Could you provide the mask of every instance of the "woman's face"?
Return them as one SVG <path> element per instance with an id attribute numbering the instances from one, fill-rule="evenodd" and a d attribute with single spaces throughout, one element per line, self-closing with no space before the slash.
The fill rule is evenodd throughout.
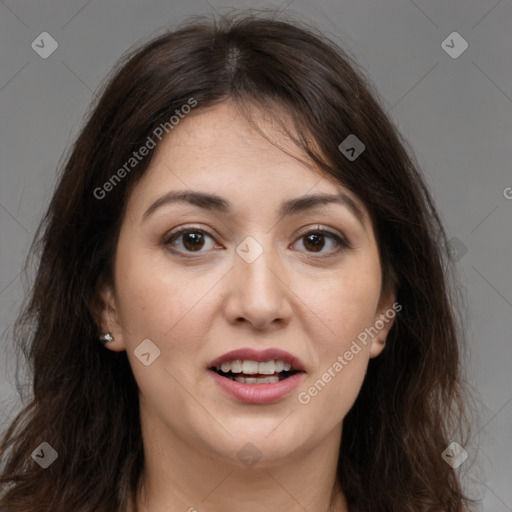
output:
<path id="1" fill-rule="evenodd" d="M 253 449 L 262 463 L 295 456 L 318 445 L 330 435 L 341 433 L 341 422 L 358 395 L 370 357 L 377 356 L 392 322 L 389 312 L 395 297 L 381 295 L 381 269 L 375 237 L 366 208 L 353 194 L 313 168 L 306 167 L 259 135 L 228 103 L 186 116 L 161 143 L 149 168 L 131 194 L 121 229 L 115 260 L 115 287 L 104 290 L 105 308 L 102 327 L 116 338 L 106 346 L 115 351 L 126 350 L 140 393 L 141 421 L 153 434 L 206 454 L 239 463 Z M 268 120 L 259 117 L 259 124 L 277 144 L 293 149 Z M 170 200 L 170 193 L 214 195 L 216 199 Z M 317 200 L 296 202 L 301 198 L 342 194 L 339 202 Z M 287 363 L 303 371 L 282 380 Z M 227 373 L 222 377 L 211 368 L 222 363 Z M 242 349 L 247 353 L 227 354 Z"/>

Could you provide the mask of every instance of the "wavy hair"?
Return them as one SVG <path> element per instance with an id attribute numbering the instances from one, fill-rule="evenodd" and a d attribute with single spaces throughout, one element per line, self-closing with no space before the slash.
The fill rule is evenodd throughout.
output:
<path id="1" fill-rule="evenodd" d="M 110 189 L 107 199 L 99 199 L 94 191 L 106 184 L 139 147 L 192 96 L 197 102 L 196 110 L 231 100 L 249 120 L 253 109 L 268 112 L 294 142 L 325 173 L 353 192 L 366 205 L 374 225 L 383 272 L 383 286 L 392 286 L 402 308 L 387 338 L 386 351 L 370 361 L 364 383 L 352 408 L 344 418 L 337 477 L 352 512 L 461 512 L 470 510 L 472 501 L 465 495 L 459 474 L 440 455 L 453 439 L 465 446 L 469 439 L 469 392 L 464 376 L 464 330 L 447 267 L 451 269 L 446 235 L 431 195 L 410 148 L 386 114 L 375 88 L 353 57 L 337 43 L 301 21 L 239 11 L 214 19 L 197 17 L 128 51 L 120 60 L 102 86 L 61 169 L 55 192 L 34 238 L 29 257 L 36 259 L 36 274 L 14 328 L 14 347 L 25 356 L 33 381 L 31 395 L 5 431 L 0 447 L 0 480 L 5 486 L 0 495 L 0 507 L 10 512 L 107 512 L 133 510 L 144 462 L 136 384 L 125 352 L 109 352 L 98 341 L 99 286 L 113 279 L 113 258 L 128 196 L 150 164 L 154 149 Z M 31 453 L 45 440 L 59 453 L 57 461 L 44 470 L 32 460 Z M 350 162 L 337 146 L 352 133 L 367 146 L 358 158 Z"/>

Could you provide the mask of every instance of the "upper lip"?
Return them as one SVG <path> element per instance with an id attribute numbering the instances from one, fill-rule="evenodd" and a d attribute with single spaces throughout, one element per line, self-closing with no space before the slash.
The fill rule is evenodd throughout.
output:
<path id="1" fill-rule="evenodd" d="M 270 348 L 263 350 L 257 350 L 249 348 L 243 348 L 227 352 L 210 362 L 209 368 L 214 368 L 221 365 L 224 362 L 238 360 L 250 360 L 260 362 L 272 360 L 281 360 L 290 364 L 293 370 L 305 371 L 303 362 L 298 357 L 294 356 L 288 352 L 275 348 Z"/>

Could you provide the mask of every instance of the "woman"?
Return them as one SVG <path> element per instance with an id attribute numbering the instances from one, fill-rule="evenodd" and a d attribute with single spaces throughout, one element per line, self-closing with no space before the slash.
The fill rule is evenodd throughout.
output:
<path id="1" fill-rule="evenodd" d="M 30 299 L 17 324 L 18 345 L 26 351 L 34 374 L 33 398 L 6 431 L 1 448 L 3 492 L 0 503 L 8 511 L 50 511 L 299 510 L 348 512 L 470 510 L 456 472 L 467 441 L 466 401 L 461 371 L 462 342 L 444 273 L 446 237 L 430 195 L 412 159 L 355 62 L 343 50 L 308 27 L 268 17 L 236 13 L 216 22 L 196 20 L 153 40 L 128 55 L 113 73 L 72 149 L 38 235 L 40 263 Z M 31 334 L 21 328 L 29 322 L 37 326 Z"/>

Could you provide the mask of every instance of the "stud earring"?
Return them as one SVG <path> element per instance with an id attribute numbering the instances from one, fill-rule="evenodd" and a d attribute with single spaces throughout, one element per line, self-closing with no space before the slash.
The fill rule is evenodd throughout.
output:
<path id="1" fill-rule="evenodd" d="M 100 342 L 101 342 L 104 344 L 109 343 L 107 342 L 113 341 L 114 338 L 113 337 L 110 333 L 104 333 L 106 334 L 102 334 L 99 338 Z"/>

